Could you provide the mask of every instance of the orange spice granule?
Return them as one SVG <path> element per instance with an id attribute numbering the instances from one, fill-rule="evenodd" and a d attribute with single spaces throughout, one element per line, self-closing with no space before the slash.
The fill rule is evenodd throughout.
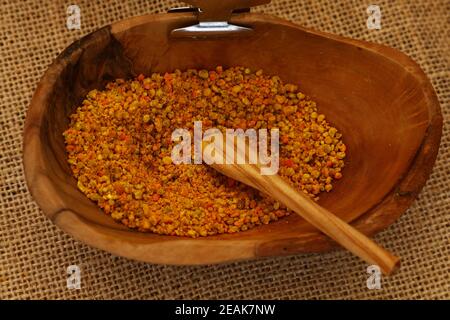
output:
<path id="1" fill-rule="evenodd" d="M 295 84 L 284 84 L 278 76 L 265 76 L 261 70 L 254 72 L 247 68 L 235 67 L 225 70 L 220 66 L 213 70 L 191 70 L 146 76 L 140 75 L 133 80 L 118 79 L 109 83 L 103 91 L 92 90 L 83 102 L 71 116 L 69 128 L 64 132 L 68 161 L 81 191 L 115 220 L 140 231 L 169 235 L 197 237 L 248 230 L 256 226 L 274 221 L 289 214 L 289 210 L 270 198 L 240 183 L 221 175 L 205 165 L 174 165 L 170 160 L 171 151 L 174 144 L 171 140 L 171 133 L 176 128 L 193 129 L 194 120 L 202 120 L 204 130 L 213 127 L 223 130 L 227 128 L 280 128 L 280 169 L 278 173 L 295 187 L 316 199 L 321 192 L 331 192 L 333 181 L 342 177 L 346 147 L 342 141 L 342 135 L 325 120 L 325 116 L 317 111 L 316 104 L 299 91 Z"/>

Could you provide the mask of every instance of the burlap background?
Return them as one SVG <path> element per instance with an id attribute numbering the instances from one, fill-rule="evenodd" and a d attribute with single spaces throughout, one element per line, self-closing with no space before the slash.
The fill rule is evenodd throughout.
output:
<path id="1" fill-rule="evenodd" d="M 163 11 L 178 4 L 172 1 L 72 1 L 81 7 L 82 27 L 81 31 L 68 31 L 65 26 L 69 1 L 28 1 L 0 0 L 1 25 L 0 30 L 0 97 L 1 101 L 0 120 L 0 299 L 23 298 L 85 298 L 100 299 L 109 298 L 138 299 L 184 298 L 311 299 L 374 299 L 379 298 L 446 299 L 450 297 L 449 267 L 450 185 L 450 129 L 445 125 L 439 156 L 434 171 L 419 198 L 399 221 L 376 237 L 377 241 L 403 258 L 402 268 L 394 277 L 382 279 L 382 290 L 368 290 L 366 286 L 366 265 L 350 254 L 342 251 L 319 255 L 303 255 L 242 262 L 225 265 L 194 267 L 181 267 L 154 265 L 130 261 L 83 245 L 61 232 L 44 216 L 27 191 L 22 166 L 22 135 L 25 113 L 38 80 L 57 54 L 74 40 L 101 26 L 130 16 Z M 450 93 L 449 74 L 449 22 L 450 4 L 449 0 L 375 1 L 382 9 L 382 31 L 369 31 L 366 26 L 368 0 L 338 1 L 330 0 L 275 1 L 256 10 L 277 15 L 309 27 L 350 37 L 383 43 L 402 50 L 416 60 L 429 76 L 439 97 L 445 122 L 450 118 L 449 97 Z M 66 267 L 71 264 L 78 264 L 82 270 L 82 290 L 68 290 L 66 286 Z"/>

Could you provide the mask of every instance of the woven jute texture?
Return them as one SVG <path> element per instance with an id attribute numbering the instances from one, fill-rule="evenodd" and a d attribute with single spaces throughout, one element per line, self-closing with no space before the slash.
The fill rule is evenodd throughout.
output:
<path id="1" fill-rule="evenodd" d="M 446 122 L 450 119 L 449 23 L 450 4 L 449 0 L 375 1 L 382 11 L 381 30 L 368 30 L 366 25 L 368 0 L 339 1 L 327 0 L 276 1 L 255 10 L 276 15 L 308 27 L 349 37 L 383 43 L 401 50 L 417 61 L 430 78 L 439 98 L 444 118 L 444 130 L 439 155 L 433 172 L 425 187 L 413 205 L 395 224 L 376 236 L 376 241 L 402 257 L 402 266 L 398 273 L 389 278 L 382 277 L 381 290 L 368 290 L 366 283 L 368 276 L 365 264 L 347 252 L 339 251 L 323 254 L 313 254 L 248 261 L 222 265 L 189 267 L 164 266 L 135 262 L 86 246 L 63 233 L 47 219 L 30 196 L 26 186 L 22 164 L 22 134 L 26 111 L 39 79 L 58 53 L 76 39 L 102 26 L 127 17 L 149 13 L 164 12 L 169 8 L 181 4 L 173 1 L 130 0 L 104 1 L 28 1 L 0 0 L 0 75 L 0 281 L 0 298 L 5 299 L 201 299 L 400 299 L 450 299 L 449 244 L 450 212 L 450 129 Z M 66 286 L 66 267 L 74 263 L 81 267 L 81 290 L 69 290 Z M 67 6 L 75 3 L 81 8 L 81 30 L 66 29 Z"/>

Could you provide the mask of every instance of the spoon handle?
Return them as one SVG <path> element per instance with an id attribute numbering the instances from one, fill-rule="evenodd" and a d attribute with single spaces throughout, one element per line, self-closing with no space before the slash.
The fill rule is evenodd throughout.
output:
<path id="1" fill-rule="evenodd" d="M 298 214 L 311 224 L 345 248 L 368 263 L 378 265 L 384 274 L 390 274 L 399 264 L 399 258 L 395 256 L 377 244 L 372 240 L 356 229 L 324 208 L 320 206 L 303 193 L 296 190 L 292 187 L 278 175 L 261 175 L 259 166 L 250 164 L 213 164 L 209 165 L 225 175 L 257 189 L 270 196 Z"/>

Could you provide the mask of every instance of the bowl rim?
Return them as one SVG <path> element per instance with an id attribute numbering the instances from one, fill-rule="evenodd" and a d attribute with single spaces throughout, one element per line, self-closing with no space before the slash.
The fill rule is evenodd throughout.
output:
<path id="1" fill-rule="evenodd" d="M 151 14 L 133 17 L 116 22 L 87 34 L 64 49 L 48 68 L 40 80 L 27 111 L 23 135 L 23 160 L 26 183 L 32 196 L 44 213 L 48 217 L 62 230 L 81 242 L 117 255 L 140 261 L 165 264 L 190 265 L 220 263 L 260 257 L 286 255 L 304 252 L 321 252 L 336 248 L 335 243 L 321 233 L 315 232 L 307 233 L 295 238 L 265 241 L 261 239 L 249 240 L 233 240 L 232 235 L 227 240 L 213 240 L 206 238 L 189 239 L 182 237 L 171 237 L 177 239 L 135 244 L 123 240 L 119 241 L 109 234 L 104 232 L 108 228 L 90 223 L 69 209 L 64 207 L 64 201 L 58 196 L 58 192 L 46 176 L 42 174 L 40 133 L 42 116 L 40 112 L 56 79 L 65 66 L 65 61 L 81 47 L 90 41 L 97 32 L 106 32 L 111 36 L 129 27 L 157 20 L 174 19 L 193 19 L 193 13 L 171 13 L 169 14 Z M 259 22 L 281 24 L 314 35 L 349 44 L 380 54 L 406 69 L 422 86 L 430 119 L 423 139 L 407 171 L 398 181 L 394 188 L 382 198 L 378 204 L 350 223 L 366 235 L 372 235 L 388 227 L 402 215 L 418 195 L 431 172 L 438 153 L 443 123 L 439 102 L 435 92 L 429 80 L 418 64 L 405 54 L 390 47 L 361 40 L 352 39 L 303 27 L 271 15 L 255 13 L 246 13 L 232 19 L 238 22 Z M 49 192 L 56 195 L 55 199 L 49 200 L 47 196 Z"/>

